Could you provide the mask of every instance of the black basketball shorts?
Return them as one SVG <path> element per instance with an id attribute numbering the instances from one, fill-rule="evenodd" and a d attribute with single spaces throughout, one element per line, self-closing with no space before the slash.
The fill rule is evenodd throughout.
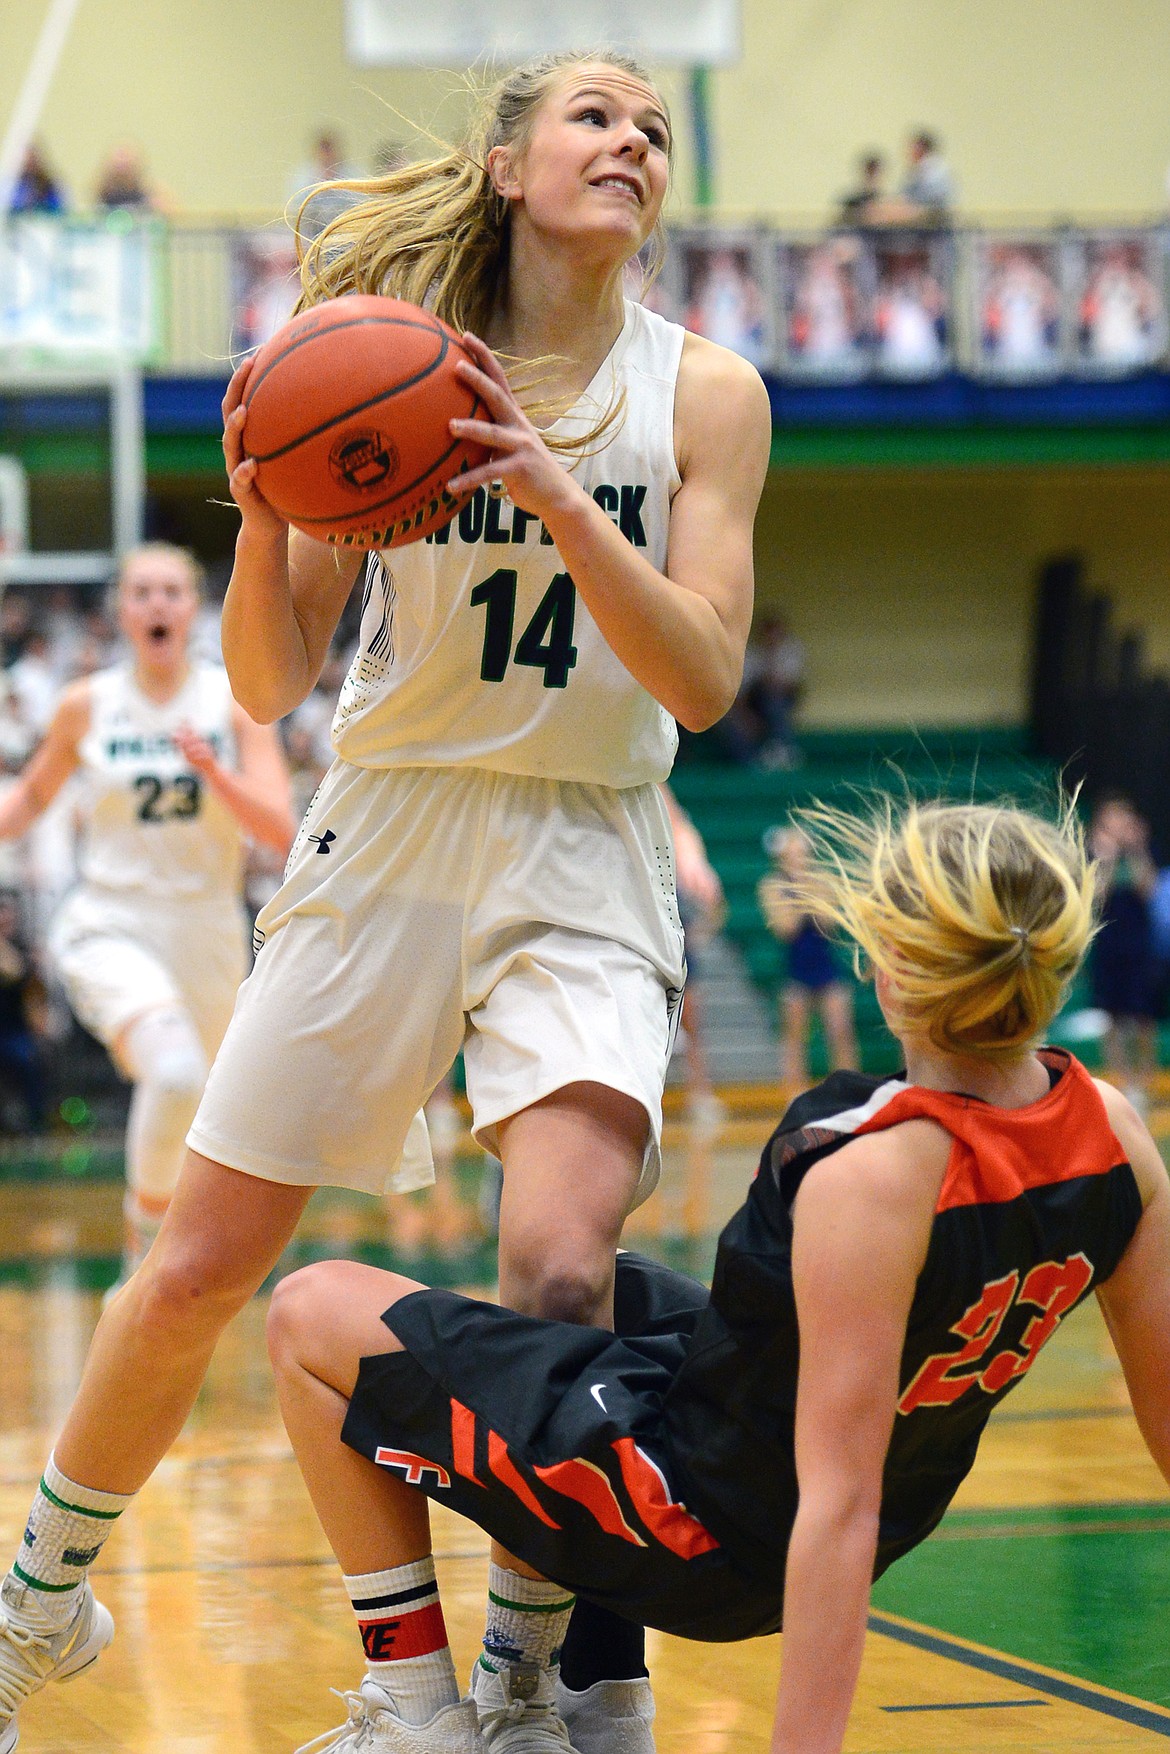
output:
<path id="1" fill-rule="evenodd" d="M 704 1641 L 729 1641 L 778 1629 L 781 1614 L 782 1577 L 772 1592 L 738 1568 L 680 1496 L 681 1467 L 663 1433 L 661 1409 L 707 1291 L 696 1282 L 630 1254 L 619 1257 L 616 1309 L 620 1333 L 532 1318 L 444 1291 L 419 1291 L 399 1300 L 382 1318 L 406 1351 L 364 1358 L 341 1436 L 349 1446 L 481 1527 L 521 1559 L 558 1584 L 635 1622 Z"/>

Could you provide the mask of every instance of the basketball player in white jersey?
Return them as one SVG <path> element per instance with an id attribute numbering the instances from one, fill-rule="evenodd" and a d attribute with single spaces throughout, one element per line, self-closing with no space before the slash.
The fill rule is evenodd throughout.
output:
<path id="1" fill-rule="evenodd" d="M 241 901 L 245 840 L 250 837 L 287 852 L 294 828 L 283 758 L 272 729 L 255 724 L 233 700 L 224 669 L 187 660 L 187 640 L 200 600 L 198 571 L 189 553 L 162 543 L 133 550 L 122 565 L 116 594 L 120 623 L 133 659 L 79 681 L 64 691 L 43 742 L 0 808 L 0 838 L 23 834 L 73 774 L 79 774 L 82 836 L 78 857 L 80 881 L 62 905 L 49 932 L 50 955 L 78 1018 L 102 1041 L 134 1086 L 127 1129 L 124 1278 L 134 1271 L 156 1234 L 182 1165 L 185 1137 L 247 966 L 246 927 Z"/>
<path id="2" fill-rule="evenodd" d="M 317 1182 L 377 1191 L 425 1172 L 428 1152 L 415 1115 L 462 1045 L 476 1137 L 502 1158 L 500 1298 L 515 1308 L 580 1322 L 611 1324 L 615 1250 L 624 1218 L 658 1176 L 661 1091 L 684 972 L 669 830 L 659 789 L 676 751 L 675 719 L 700 730 L 727 711 L 739 682 L 752 605 L 752 528 L 772 431 L 765 386 L 745 361 L 623 300 L 623 268 L 655 234 L 669 175 L 671 128 L 660 94 L 636 64 L 610 55 L 543 58 L 501 80 L 468 147 L 382 177 L 312 245 L 303 273 L 309 301 L 362 289 L 428 302 L 468 339 L 475 362 L 459 366 L 491 415 L 452 430 L 489 446 L 491 463 L 449 485 L 475 494 L 449 529 L 370 568 L 360 648 L 335 720 L 336 757 L 295 844 L 285 885 L 259 918 L 261 946 L 189 1137 L 192 1150 L 155 1248 L 100 1324 L 78 1397 L 31 1512 L 27 1538 L 0 1597 L 0 1754 L 21 1696 L 95 1658 L 113 1631 L 84 1576 L 104 1537 L 182 1426 L 222 1327 L 273 1267 Z M 390 1566 L 374 1524 L 360 1547 L 341 1554 L 369 1665 L 334 1754 L 467 1754 L 488 1742 L 495 1754 L 642 1754 L 653 1746 L 640 1632 L 599 1610 L 567 1636 L 565 1669 L 554 1692 L 547 1662 L 567 1623 L 565 1592 L 497 1553 L 491 1569 L 488 1630 L 469 1701 L 461 1703 L 441 1617 L 428 1616 L 425 1649 L 383 1637 L 387 1612 L 433 1587 L 432 1561 Z M 285 715 L 312 689 L 358 569 L 358 558 L 289 531 L 259 493 L 242 449 L 247 363 L 225 397 L 225 456 L 242 523 L 222 628 L 234 693 L 264 723 Z M 498 360 L 536 362 L 541 404 L 527 413 Z"/>

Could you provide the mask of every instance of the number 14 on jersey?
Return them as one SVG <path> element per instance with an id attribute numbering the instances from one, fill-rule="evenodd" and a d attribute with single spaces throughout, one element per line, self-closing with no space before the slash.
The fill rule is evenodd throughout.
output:
<path id="1" fill-rule="evenodd" d="M 486 609 L 480 672 L 482 680 L 496 683 L 504 681 L 509 664 L 541 669 L 545 688 L 565 688 L 578 655 L 573 639 L 576 593 L 571 577 L 566 572 L 555 574 L 533 615 L 513 647 L 518 576 L 515 569 L 500 568 L 471 591 L 470 604 Z"/>

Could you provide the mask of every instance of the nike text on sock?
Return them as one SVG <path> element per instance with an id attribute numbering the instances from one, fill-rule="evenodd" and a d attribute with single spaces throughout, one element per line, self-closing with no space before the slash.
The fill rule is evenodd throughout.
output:
<path id="1" fill-rule="evenodd" d="M 437 1588 L 433 1559 L 427 1559 L 373 1573 L 344 1577 L 344 1582 L 358 1622 L 370 1678 L 388 1694 L 398 1715 L 411 1725 L 423 1725 L 446 1706 L 458 1703 L 460 1696 Z"/>

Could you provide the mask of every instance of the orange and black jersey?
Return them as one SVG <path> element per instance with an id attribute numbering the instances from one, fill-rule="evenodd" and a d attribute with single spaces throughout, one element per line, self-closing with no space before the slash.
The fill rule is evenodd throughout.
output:
<path id="1" fill-rule="evenodd" d="M 1048 1096 L 1021 1111 L 852 1074 L 837 1074 L 795 1103 L 768 1145 L 746 1203 L 722 1233 L 712 1292 L 671 1270 L 626 1254 L 617 1261 L 614 1333 L 525 1316 L 442 1291 L 418 1291 L 401 1298 L 382 1317 L 406 1350 L 364 1358 L 342 1434 L 349 1446 L 476 1522 L 542 1574 L 638 1623 L 713 1642 L 774 1631 L 782 1623 L 785 1559 L 798 1503 L 793 1427 L 800 1348 L 791 1277 L 792 1202 L 808 1168 L 852 1138 L 925 1115 L 939 1121 L 953 1141 L 926 1258 L 912 1301 L 901 1369 L 900 1402 L 885 1467 L 876 1569 L 878 1573 L 931 1532 L 968 1470 L 991 1409 L 1023 1374 L 1064 1315 L 1115 1268 L 1140 1218 L 1139 1192 L 1091 1079 L 1069 1055 L 1045 1053 L 1052 1083 Z"/>
<path id="2" fill-rule="evenodd" d="M 925 1261 L 914 1293 L 901 1364 L 899 1404 L 886 1460 L 875 1576 L 934 1529 L 972 1463 L 990 1412 L 1022 1377 L 1064 1316 L 1114 1271 L 1141 1218 L 1140 1192 L 1090 1076 L 1067 1052 L 1047 1049 L 1041 1053 L 1052 1083 L 1047 1095 L 1023 1109 L 999 1109 L 978 1099 L 850 1073 L 836 1073 L 794 1102 L 767 1145 L 748 1199 L 721 1236 L 711 1294 L 663 1408 L 668 1442 L 684 1473 L 687 1503 L 744 1569 L 772 1579 L 783 1565 L 797 1500 L 793 1434 L 800 1346 L 791 1275 L 792 1207 L 800 1182 L 814 1164 L 856 1137 L 925 1116 L 938 1122 L 953 1140 Z"/>

